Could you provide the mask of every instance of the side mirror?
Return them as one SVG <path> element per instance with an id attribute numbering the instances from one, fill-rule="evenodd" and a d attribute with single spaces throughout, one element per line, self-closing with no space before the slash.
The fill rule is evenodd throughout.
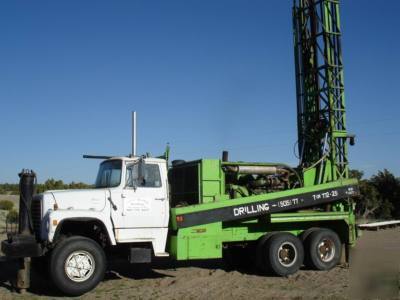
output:
<path id="1" fill-rule="evenodd" d="M 134 163 L 129 165 L 127 168 L 130 168 L 131 174 L 127 175 L 128 177 L 126 183 L 125 188 L 129 187 L 134 189 L 136 191 L 138 187 L 143 186 L 145 182 L 145 162 L 143 158 L 138 159 L 140 160 L 134 162 Z"/>

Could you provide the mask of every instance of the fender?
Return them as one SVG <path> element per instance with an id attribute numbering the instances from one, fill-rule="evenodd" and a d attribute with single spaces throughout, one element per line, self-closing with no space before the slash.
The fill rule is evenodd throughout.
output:
<path id="1" fill-rule="evenodd" d="M 68 220 L 73 221 L 87 221 L 94 220 L 99 222 L 104 225 L 111 245 L 116 245 L 116 241 L 115 236 L 113 230 L 113 226 L 109 214 L 105 214 L 104 212 L 83 210 L 67 210 L 60 209 L 53 211 L 49 212 L 47 219 L 47 226 L 41 226 L 48 229 L 46 238 L 49 242 L 53 242 L 55 236 L 62 226 L 62 223 Z"/>

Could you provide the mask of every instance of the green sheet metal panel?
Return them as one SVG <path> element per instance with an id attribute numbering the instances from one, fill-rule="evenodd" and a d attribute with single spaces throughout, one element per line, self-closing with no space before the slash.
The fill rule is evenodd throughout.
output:
<path id="1" fill-rule="evenodd" d="M 216 197 L 225 193 L 224 188 L 224 174 L 221 168 L 220 160 L 203 159 L 200 163 L 201 164 L 200 171 L 199 181 L 200 187 L 202 203 L 207 203 L 214 202 Z"/>
<path id="2" fill-rule="evenodd" d="M 169 241 L 169 251 L 170 255 L 178 260 L 201 259 L 222 258 L 222 223 L 213 223 L 184 229 L 176 232 L 176 235 L 170 236 Z"/>
<path id="3" fill-rule="evenodd" d="M 226 224 L 221 222 L 181 229 L 177 230 L 176 235 L 170 236 L 169 251 L 170 255 L 178 260 L 203 259 L 208 259 L 221 258 L 224 243 L 247 242 L 256 241 L 268 232 L 284 231 L 289 232 L 295 235 L 299 235 L 308 228 L 317 226 L 318 223 L 323 227 L 331 228 L 338 232 L 343 240 L 351 245 L 354 244 L 356 237 L 354 215 L 350 212 L 341 213 L 335 212 L 319 212 L 310 211 L 306 212 L 301 212 L 278 214 L 273 214 L 270 218 L 248 220 L 241 222 L 233 222 Z"/>

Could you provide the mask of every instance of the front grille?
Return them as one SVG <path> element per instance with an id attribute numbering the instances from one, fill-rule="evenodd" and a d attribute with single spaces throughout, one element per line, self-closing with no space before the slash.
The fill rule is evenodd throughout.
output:
<path id="1" fill-rule="evenodd" d="M 31 206 L 31 211 L 32 223 L 34 231 L 35 234 L 37 238 L 40 238 L 41 231 L 41 227 L 42 207 L 41 203 L 42 204 L 40 199 L 33 199 Z"/>

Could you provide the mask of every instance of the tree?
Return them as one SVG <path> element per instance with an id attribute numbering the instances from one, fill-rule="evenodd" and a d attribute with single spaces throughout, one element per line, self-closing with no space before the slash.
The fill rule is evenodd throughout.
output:
<path id="1" fill-rule="evenodd" d="M 360 192 L 364 200 L 360 203 L 361 215 L 362 218 L 367 219 L 368 217 L 376 215 L 376 210 L 377 212 L 380 208 L 382 204 L 382 200 L 381 196 L 376 188 L 372 185 L 370 183 L 368 180 L 361 180 L 360 183 Z"/>
<path id="2" fill-rule="evenodd" d="M 371 178 L 371 182 L 373 186 L 377 189 L 382 198 L 382 205 L 378 212 L 382 218 L 400 218 L 400 180 L 397 178 L 390 172 L 386 169 L 382 170 L 384 171 L 379 171 L 377 175 L 375 175 Z"/>
<path id="3" fill-rule="evenodd" d="M 355 178 L 359 180 L 360 182 L 364 176 L 364 172 L 362 171 L 353 169 L 348 172 L 351 174 L 349 174 L 351 178 Z"/>
<path id="4" fill-rule="evenodd" d="M 360 218 L 366 219 L 369 217 L 374 217 L 377 210 L 381 207 L 382 203 L 382 199 L 376 187 L 371 184 L 369 180 L 363 179 L 364 173 L 358 170 L 350 170 L 350 177 L 355 178 L 359 180 L 360 196 L 356 197 L 356 213 Z"/>
<path id="5" fill-rule="evenodd" d="M 51 179 L 46 180 L 44 184 L 38 184 L 37 187 L 37 191 L 40 193 L 48 190 L 52 190 L 73 189 L 81 189 L 90 188 L 91 186 L 87 184 L 80 182 L 71 182 L 70 184 L 66 184 L 61 180 L 54 180 L 53 178 L 49 178 Z"/>

